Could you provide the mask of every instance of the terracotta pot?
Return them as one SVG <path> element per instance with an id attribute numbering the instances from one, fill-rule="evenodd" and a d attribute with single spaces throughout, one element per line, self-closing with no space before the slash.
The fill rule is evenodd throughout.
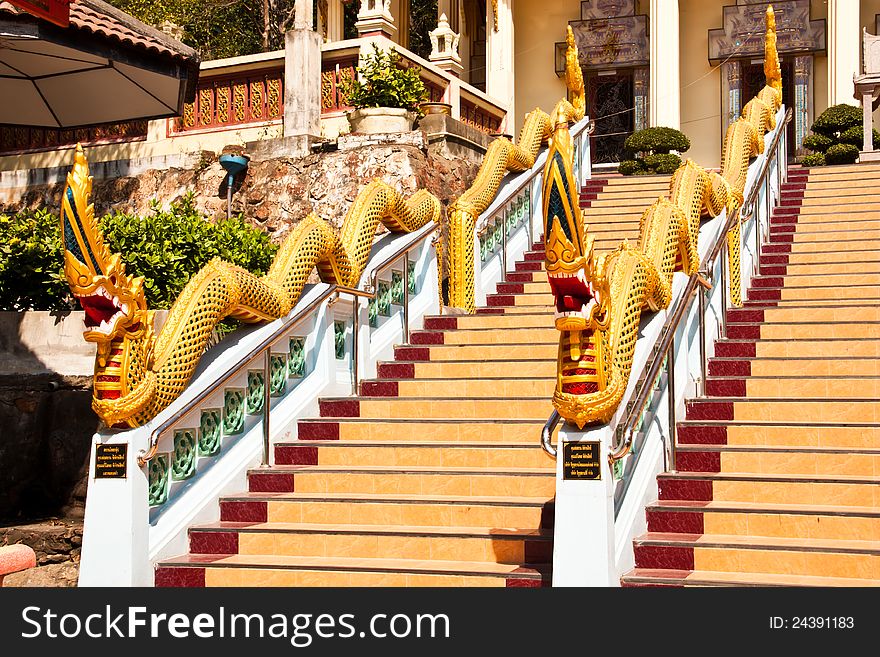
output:
<path id="1" fill-rule="evenodd" d="M 415 113 L 404 109 L 379 107 L 380 108 L 361 108 L 348 113 L 347 116 L 352 133 L 369 134 L 410 132 L 416 117 Z"/>

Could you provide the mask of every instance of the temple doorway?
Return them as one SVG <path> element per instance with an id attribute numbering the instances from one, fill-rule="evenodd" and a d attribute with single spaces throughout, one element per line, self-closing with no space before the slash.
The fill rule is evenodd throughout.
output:
<path id="1" fill-rule="evenodd" d="M 634 108 L 634 76 L 632 71 L 617 71 L 610 73 L 591 74 L 587 76 L 588 105 L 591 117 L 595 120 L 595 129 L 591 139 L 592 160 L 594 164 L 617 163 L 623 159 L 624 141 L 634 130 L 635 113 Z"/>

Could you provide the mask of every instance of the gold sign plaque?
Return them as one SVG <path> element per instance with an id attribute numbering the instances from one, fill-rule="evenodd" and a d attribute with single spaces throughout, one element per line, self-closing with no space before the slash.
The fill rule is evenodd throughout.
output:
<path id="1" fill-rule="evenodd" d="M 95 470 L 94 475 L 95 479 L 106 478 L 126 478 L 127 474 L 127 444 L 96 444 Z"/>
<path id="2" fill-rule="evenodd" d="M 563 480 L 601 480 L 600 448 L 600 442 L 596 441 L 588 442 L 563 442 Z"/>

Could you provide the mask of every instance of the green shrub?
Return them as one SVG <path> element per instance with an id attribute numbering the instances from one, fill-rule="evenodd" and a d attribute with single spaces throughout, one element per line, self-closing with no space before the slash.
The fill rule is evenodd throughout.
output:
<path id="1" fill-rule="evenodd" d="M 826 165 L 825 155 L 819 151 L 815 153 L 811 153 L 805 156 L 801 160 L 801 165 L 809 167 L 822 166 Z"/>
<path id="2" fill-rule="evenodd" d="M 33 308 L 47 310 L 61 310 L 74 308 L 75 304 L 63 273 L 63 250 L 58 217 L 42 209 L 35 211 L 30 211 L 11 216 L 0 214 L 0 310 L 23 310 Z"/>
<path id="3" fill-rule="evenodd" d="M 858 157 L 859 149 L 863 142 L 862 127 L 862 108 L 846 104 L 839 104 L 828 108 L 815 120 L 811 127 L 813 133 L 804 138 L 803 145 L 813 153 L 803 158 L 801 163 L 807 166 L 821 166 L 827 164 L 850 164 L 855 162 Z M 873 134 L 874 148 L 880 147 L 880 134 L 874 129 Z"/>
<path id="4" fill-rule="evenodd" d="M 803 143 L 804 147 L 815 153 L 823 153 L 836 142 L 832 139 L 822 134 L 810 134 L 804 138 Z"/>
<path id="5" fill-rule="evenodd" d="M 672 174 L 681 164 L 681 158 L 677 155 L 669 153 L 662 153 L 645 156 L 643 161 L 646 167 L 652 172 L 658 174 Z"/>
<path id="6" fill-rule="evenodd" d="M 839 104 L 828 108 L 815 120 L 811 127 L 812 132 L 824 135 L 837 140 L 840 134 L 849 128 L 861 124 L 863 119 L 862 109 L 853 105 L 843 104 Z"/>
<path id="7" fill-rule="evenodd" d="M 642 160 L 624 160 L 620 162 L 618 169 L 619 173 L 626 176 L 644 174 L 648 172 Z"/>
<path id="8" fill-rule="evenodd" d="M 627 150 L 634 153 L 656 154 L 667 153 L 674 150 L 680 153 L 686 152 L 690 147 L 690 139 L 680 131 L 669 127 L 652 127 L 638 131 L 626 138 L 624 146 Z"/>
<path id="9" fill-rule="evenodd" d="M 854 145 L 841 143 L 832 146 L 826 151 L 825 156 L 826 163 L 830 165 L 841 164 L 852 164 L 856 162 L 859 154 L 859 149 Z"/>
<path id="10" fill-rule="evenodd" d="M 130 275 L 144 276 L 147 301 L 152 309 L 169 308 L 192 276 L 215 256 L 259 274 L 267 270 L 278 247 L 271 243 L 266 233 L 250 226 L 239 216 L 211 223 L 195 209 L 193 195 L 189 195 L 163 212 L 156 206 L 145 216 L 118 213 L 105 216 L 99 220 L 110 252 L 120 253 Z M 0 308 L 13 310 L 36 309 L 46 310 L 75 308 L 63 271 L 63 256 L 59 218 L 43 210 L 22 212 L 12 217 L 0 215 Z"/>
<path id="11" fill-rule="evenodd" d="M 417 112 L 418 106 L 427 96 L 427 91 L 420 77 L 421 67 L 413 66 L 404 68 L 401 64 L 400 55 L 392 48 L 386 51 L 373 44 L 373 52 L 365 56 L 354 78 L 341 80 L 341 90 L 350 105 L 357 109 L 378 107 L 401 108 Z"/>
<path id="12" fill-rule="evenodd" d="M 840 134 L 839 141 L 842 143 L 854 145 L 860 149 L 863 145 L 863 127 L 861 125 L 851 127 Z M 880 132 L 873 128 L 872 133 L 873 148 L 876 149 L 880 148 Z"/>

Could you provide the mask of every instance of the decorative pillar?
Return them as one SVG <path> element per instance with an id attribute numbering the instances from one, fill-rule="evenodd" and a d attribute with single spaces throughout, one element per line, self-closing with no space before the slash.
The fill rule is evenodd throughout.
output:
<path id="1" fill-rule="evenodd" d="M 428 59 L 440 68 L 460 78 L 463 71 L 460 57 L 458 53 L 459 35 L 452 30 L 445 13 L 440 16 L 437 28 L 429 33 L 432 49 Z"/>
<path id="2" fill-rule="evenodd" d="M 513 126 L 515 114 L 514 105 L 515 92 L 514 85 L 514 25 L 512 13 L 512 0 L 497 0 L 497 15 L 490 10 L 486 12 L 486 94 L 501 103 L 507 112 L 501 132 L 510 132 Z"/>
<path id="3" fill-rule="evenodd" d="M 326 0 L 327 5 L 326 18 L 326 41 L 333 42 L 343 40 L 344 36 L 344 9 L 342 0 Z"/>
<path id="4" fill-rule="evenodd" d="M 321 36 L 312 29 L 313 21 L 313 0 L 295 0 L 295 13 L 294 28 L 285 34 L 284 137 L 303 136 L 318 138 L 320 134 L 321 88 Z"/>
<path id="5" fill-rule="evenodd" d="M 722 92 L 722 99 L 724 99 L 724 110 L 721 135 L 725 135 L 730 124 L 734 122 L 740 117 L 742 109 L 741 64 L 740 60 L 729 60 L 722 65 L 721 70 Z"/>
<path id="6" fill-rule="evenodd" d="M 650 76 L 648 67 L 639 67 L 634 70 L 634 105 L 635 109 L 634 116 L 634 131 L 638 131 L 648 127 L 649 82 Z"/>
<path id="7" fill-rule="evenodd" d="M 391 12 L 391 0 L 360 0 L 360 9 L 358 13 L 358 19 L 355 25 L 360 37 L 383 35 L 392 40 L 397 31 Z"/>
<path id="8" fill-rule="evenodd" d="M 649 60 L 650 82 L 649 121 L 651 126 L 662 126 L 680 129 L 680 83 L 679 4 L 678 0 L 650 0 L 650 56 Z"/>
<path id="9" fill-rule="evenodd" d="M 813 55 L 803 55 L 794 58 L 794 114 L 793 119 L 794 123 L 795 151 L 796 156 L 804 155 L 806 152 L 802 144 L 810 129 L 813 115 L 813 89 L 812 85 L 813 73 Z"/>
<path id="10" fill-rule="evenodd" d="M 852 92 L 852 77 L 860 71 L 859 63 L 860 5 L 859 0 L 827 0 L 828 66 L 828 105 L 832 106 L 840 103 L 857 104 Z"/>

